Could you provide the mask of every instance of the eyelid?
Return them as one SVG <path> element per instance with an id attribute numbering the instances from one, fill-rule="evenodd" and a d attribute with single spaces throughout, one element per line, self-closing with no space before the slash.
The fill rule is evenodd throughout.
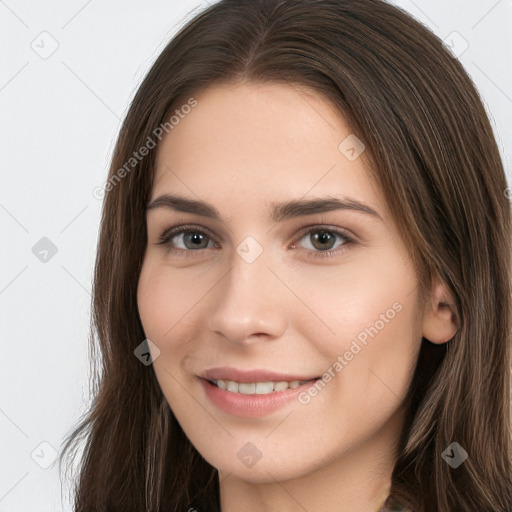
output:
<path id="1" fill-rule="evenodd" d="M 298 228 L 299 234 L 295 236 L 291 248 L 296 249 L 296 245 L 306 234 L 322 231 L 331 232 L 345 240 L 338 248 L 321 251 L 316 251 L 302 248 L 308 255 L 308 257 L 316 258 L 321 257 L 333 257 L 347 250 L 347 246 L 358 243 L 357 238 L 348 229 L 336 226 L 331 226 L 325 223 L 303 221 Z M 155 244 L 164 246 L 164 249 L 169 252 L 180 253 L 185 257 L 201 256 L 207 248 L 203 248 L 195 250 L 191 249 L 187 250 L 179 248 L 171 247 L 170 240 L 175 236 L 183 233 L 192 232 L 198 232 L 206 235 L 213 243 L 218 244 L 217 236 L 213 234 L 211 230 L 203 226 L 191 224 L 179 224 L 166 229 L 159 237 L 159 241 Z"/>
<path id="2" fill-rule="evenodd" d="M 178 224 L 164 230 L 159 236 L 156 245 L 163 245 L 166 250 L 184 252 L 200 252 L 204 249 L 192 250 L 186 251 L 182 249 L 178 249 L 169 247 L 169 240 L 175 236 L 189 231 L 202 233 L 208 236 L 213 242 L 218 244 L 217 236 L 207 227 L 191 224 Z"/>
<path id="3" fill-rule="evenodd" d="M 298 229 L 302 234 L 299 239 L 300 240 L 303 236 L 305 234 L 311 231 L 322 231 L 320 230 L 330 231 L 341 234 L 346 238 L 354 242 L 358 241 L 358 237 L 355 236 L 351 231 L 346 228 L 339 226 L 331 225 L 325 222 L 310 222 L 302 221 L 299 226 Z"/>

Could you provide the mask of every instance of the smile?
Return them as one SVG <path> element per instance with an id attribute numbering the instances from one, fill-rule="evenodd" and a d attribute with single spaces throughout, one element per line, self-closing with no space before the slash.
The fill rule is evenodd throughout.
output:
<path id="1" fill-rule="evenodd" d="M 250 418 L 263 417 L 289 404 L 297 401 L 297 396 L 316 383 L 319 378 L 303 381 L 294 380 L 292 381 L 240 382 L 221 379 L 213 380 L 198 378 L 205 393 L 205 399 L 213 405 L 216 409 L 234 416 Z"/>
<path id="2" fill-rule="evenodd" d="M 274 382 L 270 381 L 266 382 L 241 382 L 219 379 L 210 381 L 219 388 L 230 392 L 248 395 L 253 394 L 266 394 L 284 391 L 288 389 L 295 389 L 304 384 L 311 382 L 316 379 L 301 381 L 296 380 L 290 381 L 278 381 Z"/>

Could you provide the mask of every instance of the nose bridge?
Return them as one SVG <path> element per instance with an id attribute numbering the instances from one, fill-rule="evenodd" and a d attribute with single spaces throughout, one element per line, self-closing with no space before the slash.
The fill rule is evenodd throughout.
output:
<path id="1" fill-rule="evenodd" d="M 220 284 L 215 299 L 210 326 L 212 330 L 235 342 L 242 342 L 254 334 L 266 334 L 272 337 L 278 337 L 286 330 L 288 323 L 288 318 L 284 303 L 286 299 L 279 292 L 280 287 L 277 279 L 268 267 L 269 261 L 269 251 L 264 250 L 262 246 L 251 237 L 246 237 L 236 248 L 232 255 L 231 268 Z"/>

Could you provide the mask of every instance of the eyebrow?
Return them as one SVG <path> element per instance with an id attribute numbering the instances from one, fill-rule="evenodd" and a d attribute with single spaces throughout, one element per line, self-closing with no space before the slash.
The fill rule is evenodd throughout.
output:
<path id="1" fill-rule="evenodd" d="M 288 219 L 301 216 L 338 210 L 349 210 L 367 214 L 383 221 L 382 217 L 375 209 L 364 203 L 351 198 L 345 197 L 328 196 L 309 199 L 305 199 L 293 200 L 281 203 L 270 203 L 271 209 L 270 219 L 275 222 L 281 222 Z M 157 208 L 168 208 L 177 211 L 197 214 L 206 217 L 224 222 L 226 221 L 215 207 L 203 201 L 197 200 L 174 194 L 162 194 L 147 205 L 146 210 L 151 210 Z"/>

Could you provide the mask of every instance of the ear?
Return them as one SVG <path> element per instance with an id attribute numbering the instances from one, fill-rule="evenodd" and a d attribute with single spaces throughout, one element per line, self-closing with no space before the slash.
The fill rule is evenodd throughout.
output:
<path id="1" fill-rule="evenodd" d="M 445 283 L 436 277 L 433 282 L 429 298 L 425 301 L 422 332 L 423 337 L 435 344 L 441 344 L 450 341 L 454 336 L 460 325 L 458 315 L 452 295 Z"/>

